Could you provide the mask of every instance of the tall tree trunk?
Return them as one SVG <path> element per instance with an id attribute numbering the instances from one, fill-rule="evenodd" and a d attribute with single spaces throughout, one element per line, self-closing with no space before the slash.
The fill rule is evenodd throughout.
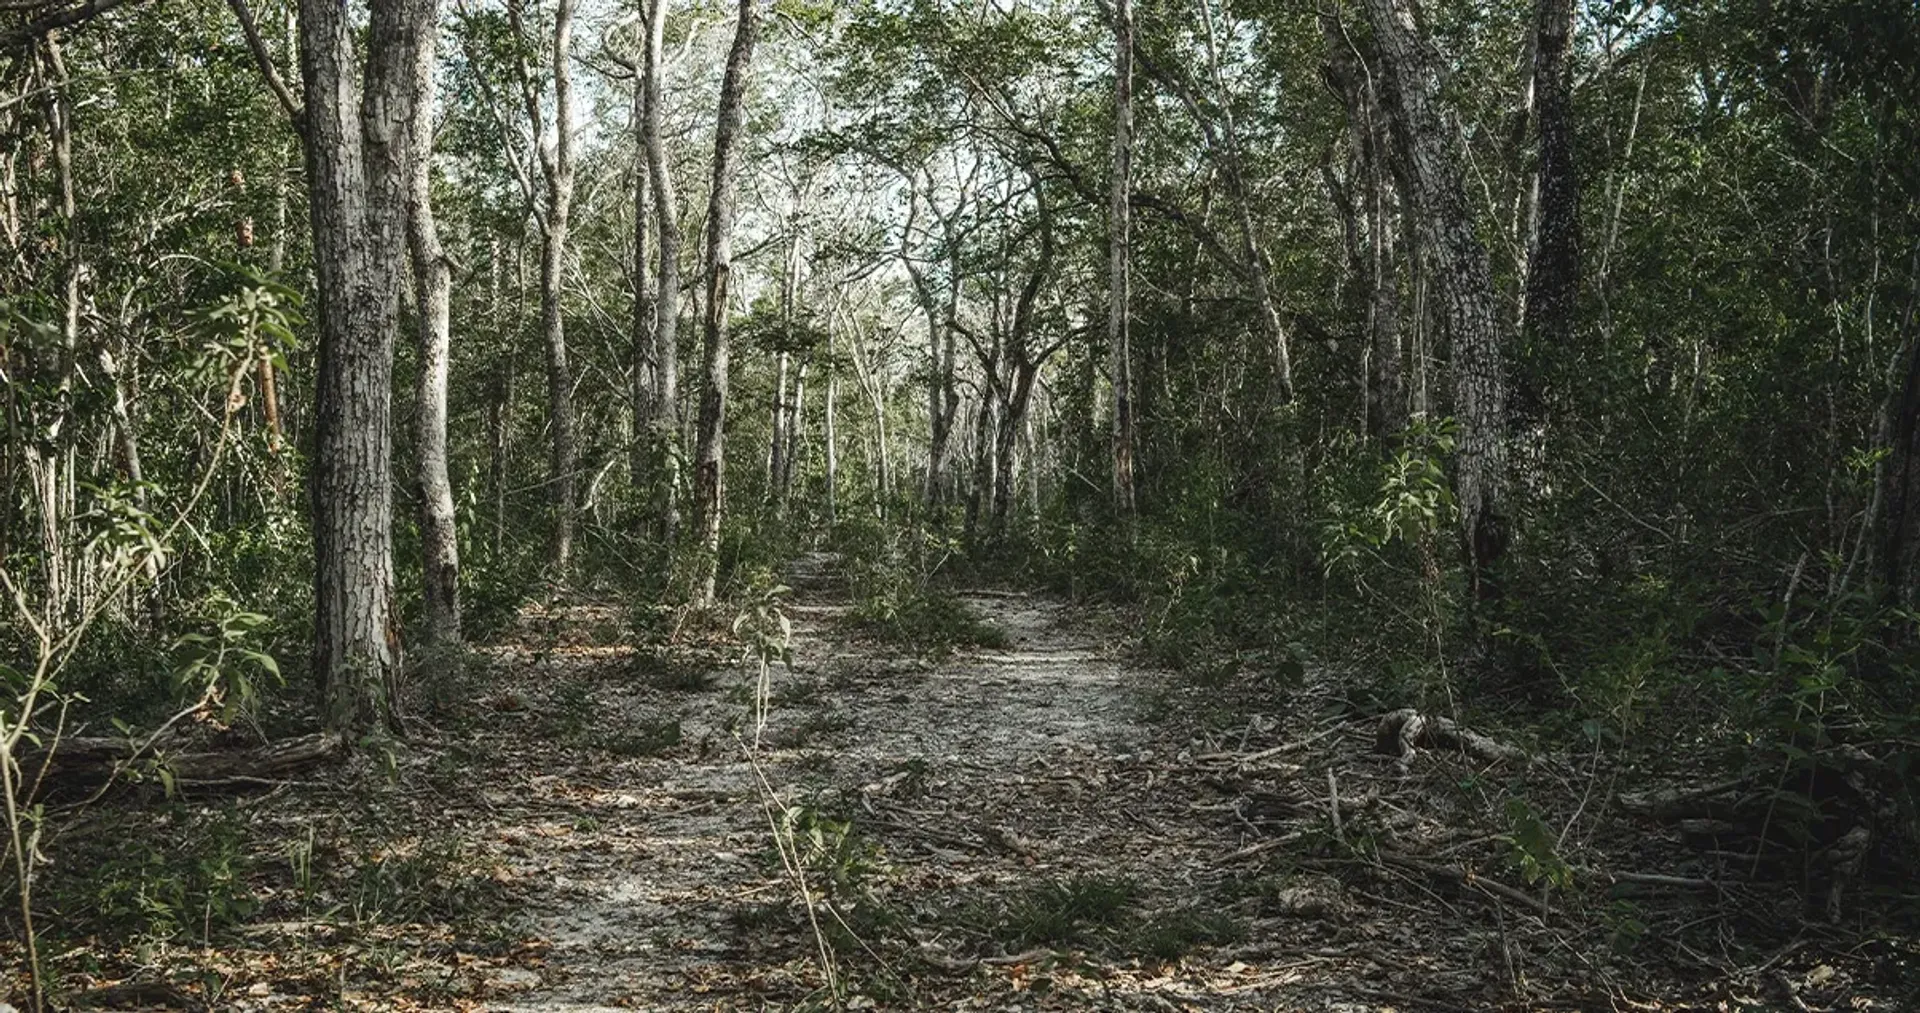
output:
<path id="1" fill-rule="evenodd" d="M 1113 498 L 1116 511 L 1129 517 L 1135 510 L 1134 465 L 1134 431 L 1130 336 L 1131 171 L 1133 154 L 1133 19 L 1130 0 L 1116 0 L 1114 12 L 1115 54 L 1115 102 L 1111 168 L 1110 227 L 1110 278 L 1108 330 L 1109 356 L 1108 374 L 1113 396 L 1111 441 Z"/>
<path id="2" fill-rule="evenodd" d="M 793 349 L 796 284 L 799 267 L 799 238 L 794 222 L 789 221 L 790 232 L 783 260 L 779 298 L 779 308 L 783 347 L 777 352 L 767 464 L 766 497 L 778 515 L 783 515 L 786 507 L 786 476 L 790 469 L 792 404 L 790 400 L 790 379 L 794 374 Z"/>
<path id="3" fill-rule="evenodd" d="M 716 137 L 708 217 L 706 306 L 703 333 L 703 383 L 695 454 L 694 527 L 700 539 L 700 557 L 694 591 L 697 604 L 710 605 L 715 601 L 721 528 L 725 501 L 724 430 L 730 356 L 727 321 L 736 148 L 744 117 L 745 92 L 759 25 L 755 0 L 739 0 L 737 28 L 723 80 Z"/>
<path id="4" fill-rule="evenodd" d="M 810 363 L 803 358 L 798 364 L 794 378 L 792 399 L 789 406 L 789 417 L 785 428 L 787 437 L 784 466 L 778 482 L 779 508 L 784 513 L 790 505 L 795 472 L 800 466 L 805 444 L 805 428 L 806 382 Z"/>
<path id="5" fill-rule="evenodd" d="M 570 571 L 577 506 L 575 422 L 572 401 L 572 379 L 566 337 L 562 296 L 574 181 L 572 126 L 571 33 L 576 0 L 559 0 L 555 13 L 551 52 L 554 99 L 553 143 L 540 145 L 540 159 L 545 188 L 542 228 L 541 295 L 542 328 L 547 357 L 548 403 L 550 433 L 549 482 L 553 520 L 548 556 L 549 568 L 556 579 L 564 580 Z M 523 77 L 523 91 L 529 118 L 538 132 L 543 119 L 536 93 Z M 520 7 L 514 2 L 508 9 L 517 22 Z"/>
<path id="6" fill-rule="evenodd" d="M 645 51 L 635 65 L 641 69 L 635 80 L 632 107 L 632 126 L 636 148 L 633 173 L 633 223 L 631 351 L 631 439 L 629 447 L 629 481 L 644 500 L 653 472 L 650 450 L 657 411 L 654 402 L 658 388 L 656 339 L 656 313 L 650 288 L 647 254 L 653 201 L 647 158 L 648 91 L 645 79 Z M 642 17 L 651 17 L 642 1 Z"/>
<path id="7" fill-rule="evenodd" d="M 1417 32 L 1413 0 L 1367 0 L 1393 115 L 1396 146 L 1406 160 L 1413 198 L 1431 254 L 1451 341 L 1455 415 L 1460 426 L 1455 481 L 1466 553 L 1476 598 L 1487 601 L 1499 593 L 1492 571 L 1511 539 L 1509 456 L 1507 434 L 1507 379 L 1487 253 L 1479 239 L 1465 194 L 1461 160 L 1439 102 L 1435 77 L 1424 56 L 1426 45 Z"/>
<path id="8" fill-rule="evenodd" d="M 992 507 L 992 535 L 997 540 L 1004 539 L 1008 533 L 1016 490 L 1018 443 L 1021 433 L 1030 431 L 1028 415 L 1032 393 L 1039 369 L 1039 363 L 1021 361 L 1013 364 L 1010 390 L 1003 419 L 996 433 L 994 479 Z"/>
<path id="9" fill-rule="evenodd" d="M 779 509 L 782 475 L 787 466 L 787 435 L 789 378 L 791 370 L 791 355 L 787 351 L 776 352 L 775 385 L 772 397 L 766 476 L 766 495 L 768 503 Z"/>
<path id="10" fill-rule="evenodd" d="M 1884 410 L 1881 427 L 1889 452 L 1879 471 L 1877 557 L 1884 594 L 1891 603 L 1905 605 L 1920 603 L 1920 335 L 1903 333 L 1900 366 Z M 1920 248 L 1916 248 L 1914 259 L 1914 280 L 1920 283 Z"/>
<path id="11" fill-rule="evenodd" d="M 837 527 L 838 467 L 837 399 L 838 373 L 836 359 L 835 329 L 831 318 L 828 325 L 827 374 L 823 423 L 826 514 L 829 528 Z"/>
<path id="12" fill-rule="evenodd" d="M 432 113 L 436 48 L 433 33 L 426 31 L 414 51 L 414 81 L 421 90 L 414 105 L 411 129 L 412 159 L 407 196 L 408 233 L 415 288 L 419 368 L 414 421 L 423 565 L 424 638 L 430 643 L 453 644 L 460 643 L 459 558 L 453 490 L 449 479 L 447 422 L 450 357 L 451 266 L 440 241 L 431 201 Z M 438 0 L 414 0 L 427 23 L 438 23 Z"/>
<path id="13" fill-rule="evenodd" d="M 417 0 L 373 0 L 367 27 L 364 90 L 355 66 L 355 24 L 348 7 L 330 0 L 299 0 L 300 55 L 306 107 L 304 142 L 318 294 L 319 332 L 313 485 L 316 601 L 314 667 L 325 697 L 324 716 L 329 728 L 356 733 L 382 731 L 394 722 L 402 650 L 393 598 L 391 471 L 391 369 L 405 254 L 403 231 L 414 105 L 424 90 L 412 52 L 436 27 Z"/>
<path id="14" fill-rule="evenodd" d="M 278 457 L 284 442 L 277 374 L 272 355 L 264 345 L 260 350 L 259 378 L 269 451 Z M 290 201 L 285 171 L 277 171 L 272 178 L 275 191 L 275 221 L 274 234 L 269 247 L 268 272 L 276 280 L 283 270 L 286 251 Z M 280 493 L 286 464 L 281 461 L 274 474 L 275 493 Z"/>
<path id="15" fill-rule="evenodd" d="M 506 476 L 511 402 L 513 395 L 513 334 L 517 333 L 518 315 L 502 324 L 504 308 L 501 296 L 501 243 L 497 234 L 489 237 L 488 296 L 488 319 L 503 329 L 500 337 L 504 346 L 495 361 L 490 383 L 488 411 L 489 445 L 489 479 L 494 522 L 493 553 L 497 559 L 504 545 L 506 500 Z"/>
<path id="16" fill-rule="evenodd" d="M 1536 0 L 1533 39 L 1534 58 L 1532 84 L 1538 146 L 1538 165 L 1534 183 L 1537 205 L 1529 248 L 1523 321 L 1529 355 L 1536 356 L 1547 347 L 1564 347 L 1572 341 L 1580 270 L 1579 186 L 1574 163 L 1571 65 L 1568 56 L 1573 20 L 1574 0 Z"/>
<path id="17" fill-rule="evenodd" d="M 656 423 L 651 439 L 661 498 L 661 537 L 670 545 L 677 539 L 679 526 L 679 477 L 677 449 L 680 445 L 679 364 L 678 335 L 680 286 L 680 240 L 676 194 L 663 140 L 663 126 L 664 22 L 669 0 L 650 0 L 647 19 L 646 50 L 641 72 L 644 95 L 643 140 L 656 229 L 657 278 L 655 288 L 655 321 L 652 334 L 655 388 L 652 407 Z"/>

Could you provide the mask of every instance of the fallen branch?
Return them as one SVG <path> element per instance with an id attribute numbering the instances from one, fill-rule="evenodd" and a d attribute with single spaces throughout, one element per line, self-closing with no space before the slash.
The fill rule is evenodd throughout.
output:
<path id="1" fill-rule="evenodd" d="M 1529 908 L 1544 916 L 1549 915 L 1552 911 L 1545 901 L 1462 868 L 1439 865 L 1389 852 L 1380 852 L 1378 856 L 1382 863 L 1418 872 L 1437 878 L 1450 880 Z"/>
<path id="2" fill-rule="evenodd" d="M 1409 766 L 1421 748 L 1456 750 L 1483 763 L 1512 762 L 1531 763 L 1531 756 L 1525 751 L 1464 728 L 1450 718 L 1422 714 L 1411 707 L 1386 714 L 1379 721 L 1374 752 L 1397 756 L 1401 768 Z"/>
<path id="3" fill-rule="evenodd" d="M 1251 753 L 1219 752 L 1198 756 L 1195 761 L 1204 763 L 1227 762 L 1242 766 L 1303 749 L 1344 729 L 1350 722 L 1342 720 L 1304 738 Z"/>
<path id="4" fill-rule="evenodd" d="M 982 966 L 1013 966 L 1041 961 L 1054 956 L 1054 951 L 1042 947 L 1011 955 L 963 959 L 950 957 L 938 951 L 930 944 L 922 943 L 919 949 L 919 956 L 927 964 L 940 970 L 955 974 L 970 974 Z"/>

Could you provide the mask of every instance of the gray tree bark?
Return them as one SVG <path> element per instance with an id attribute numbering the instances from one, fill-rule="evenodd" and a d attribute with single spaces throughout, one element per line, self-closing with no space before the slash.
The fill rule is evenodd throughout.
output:
<path id="1" fill-rule="evenodd" d="M 424 639 L 430 643 L 455 644 L 460 643 L 459 560 L 454 500 L 448 466 L 447 414 L 450 358 L 450 264 L 440 241 L 431 201 L 432 113 L 436 49 L 433 31 L 425 31 L 413 51 L 413 85 L 419 89 L 411 124 L 412 163 L 407 192 L 408 234 L 415 289 L 419 369 L 414 422 L 423 565 Z M 413 0 L 426 24 L 437 23 L 438 0 Z"/>
<path id="2" fill-rule="evenodd" d="M 1414 0 L 1368 0 L 1367 5 L 1378 44 L 1396 142 L 1406 162 L 1413 203 L 1434 262 L 1436 281 L 1451 341 L 1455 415 L 1459 426 L 1454 487 L 1461 517 L 1464 546 L 1477 599 L 1497 597 L 1498 588 L 1491 572 L 1511 540 L 1509 453 L 1507 434 L 1507 379 L 1487 251 L 1480 241 L 1465 193 L 1461 160 L 1439 103 L 1435 77 L 1426 60 L 1426 44 L 1416 28 Z"/>
<path id="3" fill-rule="evenodd" d="M 549 567 L 555 579 L 564 580 L 570 570 L 577 506 L 575 422 L 572 401 L 572 380 L 566 336 L 562 295 L 575 172 L 572 139 L 571 28 L 577 0 L 559 0 L 555 10 L 551 55 L 554 102 L 553 142 L 536 141 L 545 195 L 538 221 L 541 227 L 541 317 L 547 363 L 549 425 L 550 430 L 549 491 L 553 520 L 548 553 Z M 537 139 L 544 134 L 544 117 L 531 76 L 523 72 L 520 76 L 523 103 Z M 517 34 L 526 39 L 519 0 L 508 3 L 508 12 Z"/>
<path id="4" fill-rule="evenodd" d="M 658 414 L 654 402 L 658 388 L 656 340 L 656 313 L 649 278 L 648 254 L 652 196 L 647 155 L 647 129 L 648 113 L 645 41 L 637 67 L 632 104 L 632 126 L 636 148 L 633 185 L 634 220 L 633 225 L 631 352 L 632 429 L 629 450 L 629 477 L 634 489 L 644 495 L 650 487 L 654 470 L 651 463 L 652 430 Z M 642 16 L 650 22 L 649 4 L 642 0 Z"/>
<path id="5" fill-rule="evenodd" d="M 696 442 L 693 511 L 700 553 L 694 588 L 694 600 L 705 607 L 715 601 L 722 518 L 725 504 L 724 429 L 730 362 L 727 318 L 737 144 L 744 118 L 745 93 L 759 26 L 755 0 L 739 0 L 738 23 L 722 84 L 708 214 L 707 275 L 703 337 L 703 381 Z"/>
<path id="6" fill-rule="evenodd" d="M 669 0 L 651 0 L 647 16 L 646 50 L 641 72 L 644 107 L 642 137 L 655 222 L 657 267 L 652 342 L 655 388 L 652 403 L 654 419 L 651 448 L 661 495 L 661 537 L 670 545 L 677 539 L 680 520 L 678 454 L 680 431 L 678 326 L 680 287 L 680 236 L 674 185 L 664 146 L 663 127 L 664 19 Z"/>
<path id="7" fill-rule="evenodd" d="M 405 195 L 411 156 L 413 111 L 422 91 L 414 51 L 435 28 L 419 0 L 372 0 L 363 71 L 358 65 L 349 8 L 331 0 L 298 0 L 298 22 L 306 109 L 305 152 L 318 293 L 319 343 L 313 472 L 316 607 L 314 669 L 324 694 L 324 720 L 330 729 L 358 733 L 384 731 L 395 719 L 402 648 L 393 600 L 391 472 L 391 362 L 403 283 Z"/>

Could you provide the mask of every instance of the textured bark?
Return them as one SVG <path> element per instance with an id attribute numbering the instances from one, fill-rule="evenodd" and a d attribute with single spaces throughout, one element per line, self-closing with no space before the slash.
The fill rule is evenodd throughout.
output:
<path id="1" fill-rule="evenodd" d="M 547 359 L 548 405 L 550 437 L 549 482 L 553 523 L 547 559 L 554 577 L 564 579 L 570 570 L 577 505 L 575 421 L 572 400 L 572 381 L 562 299 L 574 180 L 572 129 L 571 31 L 576 0 L 559 0 L 555 15 L 551 52 L 554 98 L 553 143 L 540 146 L 540 160 L 545 187 L 542 226 L 541 291 L 542 330 Z M 532 87 L 524 88 L 528 116 L 538 131 L 543 118 Z"/>
<path id="2" fill-rule="evenodd" d="M 324 722 L 333 730 L 361 733 L 387 729 L 394 720 L 402 647 L 393 604 L 391 472 L 391 368 L 405 253 L 403 232 L 413 110 L 419 89 L 412 50 L 433 27 L 416 0 L 375 0 L 367 26 L 364 86 L 355 64 L 354 25 L 347 7 L 329 0 L 299 0 L 298 17 L 307 127 L 304 140 L 318 294 L 319 344 L 312 476 L 316 570 L 315 672 L 324 692 Z"/>
<path id="3" fill-rule="evenodd" d="M 1116 0 L 1114 10 L 1115 56 L 1115 103 L 1111 163 L 1109 262 L 1108 377 L 1112 391 L 1111 443 L 1113 500 L 1115 509 L 1122 515 L 1131 515 L 1135 510 L 1134 463 L 1134 429 L 1129 316 L 1130 312 L 1131 188 L 1133 150 L 1133 20 L 1130 0 Z"/>
<path id="4" fill-rule="evenodd" d="M 1413 0 L 1368 0 L 1367 4 L 1378 45 L 1396 144 L 1405 160 L 1414 204 L 1431 257 L 1452 347 L 1454 410 L 1459 427 L 1455 482 L 1466 553 L 1476 596 L 1484 600 L 1498 594 L 1491 570 L 1510 542 L 1507 382 L 1487 252 L 1478 237 L 1465 194 L 1461 160 L 1438 99 L 1436 83 L 1416 27 Z"/>
<path id="5" fill-rule="evenodd" d="M 678 321 L 680 288 L 680 239 L 674 183 L 664 150 L 662 93 L 664 18 L 670 0 L 651 0 L 648 12 L 645 56 L 642 64 L 641 85 L 645 101 L 642 134 L 656 233 L 657 274 L 655 289 L 655 321 L 652 333 L 655 388 L 652 407 L 657 424 L 651 436 L 661 495 L 661 536 L 669 544 L 676 540 L 679 527 L 679 475 L 676 450 L 680 436 Z"/>
<path id="6" fill-rule="evenodd" d="M 696 445 L 693 513 L 700 554 L 694 589 L 695 602 L 710 606 L 715 600 L 722 515 L 725 507 L 724 430 L 730 355 L 727 320 L 737 143 L 743 122 L 745 93 L 759 26 L 755 0 L 739 0 L 737 28 L 722 84 L 708 214 L 707 277 L 703 334 L 703 379 Z"/>
<path id="7" fill-rule="evenodd" d="M 460 643 L 459 562 L 454 496 L 449 476 L 447 423 L 450 356 L 450 309 L 451 267 L 440 241 L 431 201 L 432 113 L 436 47 L 432 32 L 426 32 L 413 50 L 413 83 L 418 95 L 411 126 L 412 160 L 407 193 L 408 240 L 414 279 L 419 372 L 416 387 L 414 435 L 422 549 L 424 623 L 423 639 L 430 643 Z M 438 0 L 415 0 L 426 23 L 437 22 Z"/>
<path id="8" fill-rule="evenodd" d="M 1537 205 L 1530 245 L 1523 321 L 1529 345 L 1536 353 L 1546 346 L 1564 346 L 1572 340 L 1580 269 L 1579 189 L 1573 147 L 1572 73 L 1568 56 L 1573 22 L 1573 0 L 1536 0 L 1534 28 L 1533 101 L 1539 150 L 1535 187 Z"/>

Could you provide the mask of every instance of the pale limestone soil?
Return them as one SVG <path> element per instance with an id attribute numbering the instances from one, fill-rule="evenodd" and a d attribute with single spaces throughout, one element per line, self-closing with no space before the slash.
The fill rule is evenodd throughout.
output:
<path id="1" fill-rule="evenodd" d="M 880 1008 L 1374 1010 L 1330 982 L 1365 982 L 1378 971 L 1363 957 L 1307 953 L 1339 932 L 1319 916 L 1254 923 L 1245 939 L 1170 963 L 1102 950 L 1010 963 L 968 964 L 1001 951 L 970 926 L 968 913 L 1046 882 L 1093 875 L 1135 883 L 1139 910 L 1223 909 L 1224 857 L 1252 839 L 1249 826 L 1197 796 L 1176 757 L 1190 745 L 1142 719 L 1142 700 L 1164 676 L 1126 664 L 1115 635 L 1074 607 L 1036 596 L 969 595 L 971 605 L 1009 636 L 1007 648 L 963 652 L 933 664 L 849 636 L 842 604 L 797 580 L 793 670 L 774 670 L 775 702 L 763 749 L 767 778 L 780 800 L 851 815 L 861 837 L 873 846 L 868 884 L 900 918 L 871 952 L 841 952 L 837 963 L 853 983 L 891 977 Z M 749 671 L 725 668 L 707 691 L 659 690 L 624 669 L 618 649 L 584 657 L 555 655 L 503 667 L 522 670 L 532 711 L 551 710 L 573 680 L 592 680 L 596 721 L 639 724 L 678 717 L 684 743 L 663 757 L 631 758 L 535 742 L 520 775 L 491 788 L 472 828 L 525 898 L 533 935 L 548 945 L 542 961 L 495 976 L 483 991 L 487 1010 L 786 1009 L 803 1002 L 822 983 L 811 938 L 794 922 L 754 917 L 796 896 L 774 862 L 763 794 L 737 732 L 747 734 Z"/>

